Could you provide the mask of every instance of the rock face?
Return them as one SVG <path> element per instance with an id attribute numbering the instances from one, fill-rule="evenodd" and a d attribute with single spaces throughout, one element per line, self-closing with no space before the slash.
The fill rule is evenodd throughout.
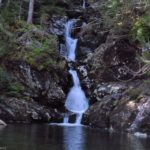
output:
<path id="1" fill-rule="evenodd" d="M 57 115 L 57 120 L 62 119 L 61 115 L 55 111 L 49 108 L 47 108 L 44 106 L 40 105 L 36 102 L 32 100 L 28 101 L 23 99 L 13 98 L 3 97 L 2 99 L 1 97 L 0 108 L 0 118 L 5 121 L 9 123 L 23 123 L 40 122 L 45 122 L 54 121 Z"/>
<path id="2" fill-rule="evenodd" d="M 49 32 L 52 34 L 59 35 L 57 36 L 62 36 L 64 34 L 64 30 L 65 24 L 67 21 L 68 16 L 67 18 L 67 16 L 53 15 L 51 18 L 50 22 L 49 23 Z"/>
<path id="3" fill-rule="evenodd" d="M 107 41 L 103 44 L 98 47 L 90 58 L 89 57 L 88 63 L 91 71 L 90 72 L 91 76 L 95 74 L 95 72 L 97 73 L 96 76 L 99 76 L 99 80 L 113 81 L 116 79 L 128 80 L 128 79 L 132 78 L 133 74 L 130 72 L 131 70 L 136 71 L 139 69 L 138 63 L 135 56 L 138 51 L 138 48 L 131 44 L 129 42 L 127 39 L 120 39 L 113 41 L 113 39 L 108 39 L 111 37 L 108 37 Z"/>
<path id="4" fill-rule="evenodd" d="M 23 84 L 25 88 L 25 90 L 23 94 L 22 92 L 22 96 L 17 97 L 12 95 L 1 96 L 0 101 L 0 118 L 8 123 L 14 123 L 12 122 L 21 123 L 40 122 L 44 122 L 57 121 L 63 120 L 61 113 L 58 112 L 64 112 L 64 103 L 66 95 L 66 91 L 68 88 L 67 82 L 67 78 L 68 74 L 67 71 L 62 72 L 62 70 L 52 68 L 52 70 L 40 70 L 42 71 L 37 70 L 26 63 L 22 61 L 14 61 L 12 62 L 7 64 L 7 69 L 12 73 L 16 80 Z M 58 76 L 60 73 L 63 74 L 62 78 Z"/>
<path id="5" fill-rule="evenodd" d="M 56 70 L 53 68 L 55 70 L 45 71 L 39 71 L 33 68 L 29 65 L 23 62 L 21 62 L 15 61 L 17 62 L 12 62 L 8 67 L 15 75 L 20 82 L 24 84 L 27 88 L 27 92 L 25 94 L 41 104 L 55 108 L 62 107 L 64 103 L 65 97 L 64 89 L 68 86 L 67 85 L 65 82 L 67 81 L 67 74 L 67 70 L 62 73 L 61 70 Z M 64 77 L 59 77 L 59 75 L 60 71 L 62 75 L 64 72 Z"/>
<path id="6" fill-rule="evenodd" d="M 84 123 L 94 127 L 105 128 L 112 128 L 116 130 L 127 131 L 134 132 L 135 131 L 150 132 L 149 123 L 149 116 L 148 118 L 149 110 L 149 93 L 147 93 L 149 87 L 147 78 L 145 84 L 143 80 L 137 80 L 133 73 L 138 72 L 139 68 L 139 63 L 136 59 L 136 52 L 139 52 L 139 49 L 128 41 L 127 39 L 114 39 L 108 35 L 106 42 L 102 44 L 91 54 L 83 61 L 87 63 L 86 68 L 89 70 L 87 75 L 92 84 L 90 88 L 90 98 L 91 105 L 89 109 L 85 114 L 83 121 Z M 89 85 L 84 83 L 83 83 L 85 85 Z"/>
<path id="7" fill-rule="evenodd" d="M 93 127 L 106 128 L 112 128 L 115 130 L 134 132 L 134 131 L 149 132 L 149 101 L 149 96 L 146 96 L 147 94 L 146 90 L 149 89 L 149 86 L 144 84 L 139 80 L 137 80 L 132 82 L 126 83 L 118 82 L 116 83 L 112 82 L 102 84 L 98 86 L 97 90 L 94 90 L 95 98 L 95 103 L 91 105 L 89 109 L 85 114 L 83 122 Z"/>

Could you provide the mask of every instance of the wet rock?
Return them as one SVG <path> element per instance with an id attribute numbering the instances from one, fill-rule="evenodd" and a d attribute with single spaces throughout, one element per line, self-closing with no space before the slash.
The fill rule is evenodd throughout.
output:
<path id="1" fill-rule="evenodd" d="M 46 108 L 46 107 L 39 104 L 31 99 L 30 100 L 26 100 L 17 98 L 3 97 L 3 99 L 0 103 L 0 118 L 1 118 L 5 121 L 9 123 L 13 123 L 14 122 L 19 123 L 23 123 L 40 122 L 47 122 L 58 119 L 58 120 L 63 118 L 61 116 L 60 114 L 55 112 L 54 110 L 50 108 Z"/>
<path id="2" fill-rule="evenodd" d="M 60 43 L 60 56 L 65 57 L 63 58 L 67 58 L 67 49 L 65 45 L 66 44 Z"/>
<path id="3" fill-rule="evenodd" d="M 94 98 L 98 101 L 100 101 L 103 97 L 107 95 L 111 95 L 115 100 L 117 96 L 119 98 L 120 95 L 122 91 L 124 91 L 126 88 L 125 84 L 111 83 L 103 83 L 98 85 L 97 86 L 95 90 L 94 90 L 92 95 L 93 95 Z"/>
<path id="4" fill-rule="evenodd" d="M 111 105 L 112 101 L 108 98 L 106 99 L 104 100 L 106 101 L 97 102 L 93 104 L 85 114 L 83 118 L 83 123 L 86 124 L 87 124 L 93 127 L 104 128 L 102 129 L 107 128 L 108 128 L 110 124 L 109 123 L 109 117 L 112 107 L 112 103 Z"/>
<path id="5" fill-rule="evenodd" d="M 120 102 L 119 104 L 119 101 L 115 109 L 111 112 L 110 117 L 110 123 L 112 127 L 116 130 L 122 130 L 127 131 L 127 130 L 130 126 L 135 117 L 135 116 L 137 109 L 137 103 L 134 101 L 125 99 L 125 97 L 123 98 L 126 100 L 121 100 L 121 99 L 119 100 L 123 102 L 122 103 Z"/>
<path id="6" fill-rule="evenodd" d="M 68 18 L 67 17 L 67 16 L 53 15 L 51 18 L 50 22 L 49 20 L 49 31 L 52 35 L 53 34 L 60 36 L 64 35 L 64 28 Z"/>
<path id="7" fill-rule="evenodd" d="M 143 98 L 142 98 L 141 102 L 142 100 L 141 104 L 139 104 L 137 108 L 138 110 L 138 112 L 135 119 L 131 125 L 129 129 L 129 131 L 133 132 L 138 131 L 146 132 L 150 132 L 150 124 L 149 126 L 150 122 L 150 116 L 149 118 L 150 112 L 150 101 L 149 96 L 147 99 Z"/>
<path id="8" fill-rule="evenodd" d="M 87 74 L 87 70 L 85 66 L 79 66 L 78 68 L 83 77 L 87 77 L 88 73 Z"/>
<path id="9" fill-rule="evenodd" d="M 136 132 L 143 132 L 150 133 L 150 128 L 149 123 L 150 125 L 149 108 L 149 94 L 146 93 L 147 89 L 149 89 L 149 85 L 144 83 L 140 80 L 135 80 L 137 81 L 126 82 L 128 83 L 118 82 L 112 82 L 99 84 L 92 94 L 90 95 L 94 95 L 93 100 L 88 110 L 86 112 L 83 119 L 83 123 L 89 125 L 93 127 L 104 128 L 112 128 L 115 130 L 121 131 Z"/>

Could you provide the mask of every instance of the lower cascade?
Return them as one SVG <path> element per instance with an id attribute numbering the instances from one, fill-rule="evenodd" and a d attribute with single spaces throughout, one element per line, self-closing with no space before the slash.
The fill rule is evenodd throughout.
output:
<path id="1" fill-rule="evenodd" d="M 87 109 L 88 107 L 88 101 L 82 89 L 81 88 L 79 81 L 79 79 L 77 75 L 77 72 L 75 70 L 71 70 L 69 71 L 72 76 L 74 83 L 74 84 L 69 93 L 66 100 L 65 107 L 70 111 L 76 114 L 77 114 L 76 121 L 76 122 L 74 123 L 79 124 L 81 123 L 82 115 Z"/>
<path id="2" fill-rule="evenodd" d="M 70 111 L 74 113 L 81 114 L 79 113 L 83 113 L 87 110 L 88 106 L 87 99 L 82 89 L 81 88 L 80 84 L 75 83 L 78 82 L 78 79 L 76 71 L 72 70 L 74 71 L 71 70 L 70 72 L 71 72 L 74 82 L 74 86 L 71 89 L 68 95 L 66 100 L 65 107 Z M 77 77 L 77 81 L 76 79 Z"/>
<path id="3" fill-rule="evenodd" d="M 88 109 L 88 100 L 85 95 L 85 94 L 80 85 L 80 82 L 76 71 L 71 69 L 69 71 L 70 75 L 71 74 L 73 82 L 73 86 L 70 90 L 66 99 L 65 105 L 66 109 L 75 114 L 76 114 L 76 119 L 75 124 L 76 124 L 80 125 L 81 123 L 83 113 Z M 65 28 L 65 37 L 66 41 L 67 53 L 68 58 L 67 60 L 75 61 L 75 51 L 77 44 L 77 39 L 73 39 L 71 36 L 71 30 L 73 29 L 75 21 L 74 19 L 67 21 Z M 69 119 L 68 116 L 65 116 L 64 119 L 64 123 L 69 123 Z"/>

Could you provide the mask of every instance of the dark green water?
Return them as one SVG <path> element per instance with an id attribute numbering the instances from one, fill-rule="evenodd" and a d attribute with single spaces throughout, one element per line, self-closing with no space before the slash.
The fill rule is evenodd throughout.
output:
<path id="1" fill-rule="evenodd" d="M 5 128 L 0 128 L 0 150 L 4 149 L 7 150 L 150 150 L 150 140 L 149 138 L 145 139 L 141 139 L 136 137 L 132 135 L 115 133 L 110 133 L 84 127 L 68 127 L 44 125 L 9 125 Z"/>

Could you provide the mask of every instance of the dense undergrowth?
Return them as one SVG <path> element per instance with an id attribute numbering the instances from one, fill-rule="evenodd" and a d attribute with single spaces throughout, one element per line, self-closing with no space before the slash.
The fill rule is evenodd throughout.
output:
<path id="1" fill-rule="evenodd" d="M 148 42 L 150 35 L 150 1 L 148 0 L 142 0 L 144 1 L 138 0 L 108 0 L 104 5 L 100 6 L 100 11 L 103 12 L 103 16 L 102 14 L 104 26 L 106 28 L 108 28 L 116 34 L 125 35 L 129 36 L 131 40 L 138 42 L 141 44 L 145 44 Z"/>
<path id="2" fill-rule="evenodd" d="M 130 42 L 135 44 L 141 50 L 140 57 L 138 52 L 137 56 L 137 59 L 142 63 L 147 64 L 143 66 L 145 67 L 141 67 L 141 72 L 142 70 L 148 77 L 149 76 L 150 68 L 150 41 L 149 43 L 150 35 L 150 0 L 108 0 L 98 6 L 97 10 L 101 11 L 102 17 L 102 21 L 103 27 L 111 33 L 114 37 L 119 38 L 128 38 Z M 146 68 L 146 71 L 143 71 L 144 69 Z"/>
<path id="3" fill-rule="evenodd" d="M 33 24 L 29 24 L 26 22 L 27 18 L 28 9 L 29 1 L 25 0 L 5 0 L 7 1 L 2 1 L 2 5 L 0 7 L 0 88 L 1 92 L 5 91 L 8 95 L 12 94 L 18 96 L 24 91 L 24 86 L 16 80 L 13 75 L 6 69 L 5 64 L 6 62 L 17 61 L 21 60 L 27 63 L 33 67 L 38 70 L 53 68 L 59 68 L 63 69 L 64 64 L 57 62 L 58 54 L 58 40 L 56 36 L 46 32 L 48 19 L 53 14 L 59 14 L 63 15 L 65 13 L 63 8 L 56 6 L 56 1 L 46 1 L 48 0 L 40 1 L 36 1 L 35 4 L 33 19 Z"/>

